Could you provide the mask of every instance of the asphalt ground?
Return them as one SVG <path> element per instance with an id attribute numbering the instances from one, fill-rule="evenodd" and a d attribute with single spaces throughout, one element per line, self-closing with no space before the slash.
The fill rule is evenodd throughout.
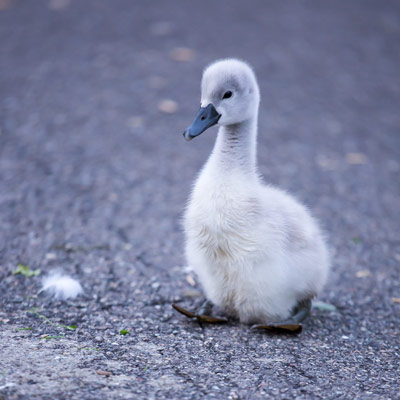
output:
<path id="1" fill-rule="evenodd" d="M 399 233 L 400 177 L 400 3 L 396 1 L 252 1 L 150 2 L 90 0 L 0 0 L 0 399 L 115 399 L 207 398 L 230 399 L 399 399 L 400 238 Z M 188 144 L 181 134 L 198 110 L 201 72 L 206 64 L 223 57 L 239 57 L 254 65 L 263 97 L 260 112 L 258 157 L 264 180 L 286 189 L 307 204 L 323 224 L 333 256 L 332 273 L 320 300 L 337 308 L 333 311 L 315 309 L 298 336 L 260 334 L 233 320 L 224 326 L 205 326 L 191 321 L 171 310 L 172 301 L 193 310 L 203 297 L 194 275 L 185 268 L 181 216 L 194 178 L 213 147 L 215 128 Z M 72 301 L 57 301 L 39 293 L 42 277 L 57 268 L 79 279 L 86 293 Z M 12 274 L 20 263 L 42 271 L 38 276 L 28 277 Z"/>

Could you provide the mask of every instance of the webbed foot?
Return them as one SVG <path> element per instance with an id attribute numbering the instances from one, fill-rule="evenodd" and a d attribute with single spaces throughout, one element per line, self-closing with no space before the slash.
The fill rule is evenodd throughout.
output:
<path id="1" fill-rule="evenodd" d="M 193 319 L 199 322 L 216 323 L 226 323 L 228 319 L 221 317 L 215 317 L 210 315 L 212 310 L 212 304 L 210 301 L 206 300 L 202 305 L 198 313 L 194 313 L 185 309 L 182 307 L 172 303 L 172 307 L 177 311 L 189 318 Z"/>
<path id="2" fill-rule="evenodd" d="M 292 316 L 285 320 L 280 322 L 267 324 L 263 324 L 253 325 L 250 329 L 259 330 L 266 330 L 271 332 L 280 333 L 300 333 L 302 330 L 302 326 L 301 322 L 305 320 L 310 313 L 311 307 L 311 299 L 307 299 L 298 303 L 293 312 Z"/>

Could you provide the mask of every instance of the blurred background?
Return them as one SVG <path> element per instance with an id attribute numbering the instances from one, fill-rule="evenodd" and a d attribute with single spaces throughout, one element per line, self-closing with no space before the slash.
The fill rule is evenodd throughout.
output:
<path id="1" fill-rule="evenodd" d="M 395 1 L 364 1 L 340 2 L 330 1 L 264 2 L 203 1 L 199 3 L 151 1 L 0 0 L 0 105 L 1 263 L 10 269 L 20 261 L 36 266 L 53 263 L 71 269 L 70 254 L 77 248 L 87 249 L 81 265 L 92 265 L 92 249 L 106 252 L 101 262 L 125 267 L 145 253 L 155 268 L 164 270 L 184 263 L 180 218 L 193 180 L 210 152 L 216 133 L 215 129 L 188 144 L 182 139 L 182 132 L 198 110 L 202 69 L 209 63 L 222 57 L 239 57 L 253 65 L 259 79 L 262 96 L 259 129 L 259 153 L 260 169 L 266 180 L 294 193 L 315 211 L 331 239 L 333 250 L 341 249 L 335 258 L 339 274 L 355 273 L 348 268 L 366 269 L 368 264 L 378 265 L 384 251 L 386 269 L 395 252 L 400 257 L 398 237 L 400 89 L 399 82 L 399 4 Z M 367 254 L 352 247 L 362 241 L 378 251 Z"/>
<path id="2" fill-rule="evenodd" d="M 73 355 L 72 364 L 60 364 L 73 378 L 64 380 L 66 393 L 75 394 L 76 385 L 90 393 L 107 387 L 85 374 L 85 368 L 109 369 L 125 383 L 126 399 L 137 389 L 136 376 L 150 388 L 162 385 L 157 398 L 183 398 L 175 392 L 184 381 L 188 399 L 213 391 L 218 398 L 228 398 L 232 386 L 245 399 L 262 387 L 271 395 L 287 389 L 288 398 L 315 398 L 318 388 L 325 388 L 324 398 L 358 397 L 359 393 L 379 393 L 386 398 L 396 398 L 396 376 L 400 293 L 399 270 L 400 257 L 399 216 L 400 192 L 400 2 L 395 0 L 325 1 L 203 0 L 199 2 L 178 1 L 88 0 L 0 0 L 0 319 L 4 326 L 35 327 L 23 340 L 13 331 L 1 342 L 12 347 L 7 367 L 15 376 L 17 393 L 43 394 L 41 385 L 31 385 L 30 374 L 36 382 L 60 382 L 52 354 Z M 265 180 L 293 193 L 312 209 L 326 231 L 333 256 L 332 274 L 321 299 L 336 306 L 338 313 L 315 312 L 302 336 L 283 347 L 278 339 L 249 334 L 248 328 L 237 324 L 205 331 L 174 314 L 169 303 L 179 300 L 190 309 L 192 299 L 202 298 L 194 276 L 186 270 L 180 221 L 192 183 L 211 150 L 216 136 L 215 127 L 188 144 L 181 135 L 199 109 L 201 72 L 208 63 L 223 57 L 243 58 L 254 67 L 261 89 L 258 159 Z M 11 273 L 21 263 L 45 273 L 59 267 L 80 280 L 87 296 L 70 303 L 52 303 L 38 295 L 41 276 L 28 279 Z M 47 362 L 35 359 L 46 353 L 31 351 L 30 344 L 55 327 L 25 312 L 29 307 L 42 307 L 51 320 L 78 326 L 79 336 L 68 332 L 69 348 L 49 340 Z M 71 351 L 77 340 L 100 349 L 93 357 Z M 129 328 L 135 335 L 116 337 L 117 327 Z M 260 342 L 275 358 L 260 358 Z M 51 398 L 63 397 L 54 385 Z M 14 368 L 14 358 L 20 358 L 20 368 Z M 222 353 L 212 350 L 216 340 Z M 387 371 L 385 384 L 378 379 Z"/>

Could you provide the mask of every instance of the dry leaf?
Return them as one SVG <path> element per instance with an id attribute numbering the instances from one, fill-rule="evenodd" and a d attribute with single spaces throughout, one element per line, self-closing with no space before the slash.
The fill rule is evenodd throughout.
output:
<path id="1" fill-rule="evenodd" d="M 348 153 L 346 156 L 346 160 L 348 164 L 357 165 L 362 165 L 367 163 L 368 161 L 366 155 L 362 153 Z"/>
<path id="2" fill-rule="evenodd" d="M 11 0 L 0 0 L 0 10 L 5 10 L 10 8 L 11 6 Z"/>
<path id="3" fill-rule="evenodd" d="M 396 303 L 399 303 L 400 305 L 400 298 L 394 297 L 392 297 L 392 301 Z"/>
<path id="4" fill-rule="evenodd" d="M 173 49 L 170 53 L 170 58 L 175 61 L 180 62 L 188 62 L 193 60 L 194 58 L 194 53 L 191 49 L 182 47 L 181 47 Z"/>
<path id="5" fill-rule="evenodd" d="M 178 104 L 174 101 L 170 99 L 165 99 L 159 102 L 158 109 L 162 112 L 170 114 L 175 113 L 178 109 Z"/>
<path id="6" fill-rule="evenodd" d="M 112 373 L 108 371 L 100 370 L 96 370 L 96 372 L 99 376 L 100 375 L 108 377 L 112 375 Z"/>
<path id="7" fill-rule="evenodd" d="M 367 277 L 371 275 L 371 272 L 368 270 L 361 270 L 356 273 L 356 277 L 359 278 Z"/>
<path id="8" fill-rule="evenodd" d="M 195 286 L 196 284 L 194 279 L 192 275 L 188 275 L 186 276 L 186 280 L 191 286 Z"/>

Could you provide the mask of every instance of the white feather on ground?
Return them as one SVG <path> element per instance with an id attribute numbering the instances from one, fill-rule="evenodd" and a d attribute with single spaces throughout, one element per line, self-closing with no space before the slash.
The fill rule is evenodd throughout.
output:
<path id="1" fill-rule="evenodd" d="M 44 278 L 42 282 L 42 287 L 40 292 L 44 291 L 56 298 L 61 300 L 72 299 L 76 297 L 83 292 L 82 286 L 78 281 L 67 275 L 59 273 L 52 273 Z"/>

